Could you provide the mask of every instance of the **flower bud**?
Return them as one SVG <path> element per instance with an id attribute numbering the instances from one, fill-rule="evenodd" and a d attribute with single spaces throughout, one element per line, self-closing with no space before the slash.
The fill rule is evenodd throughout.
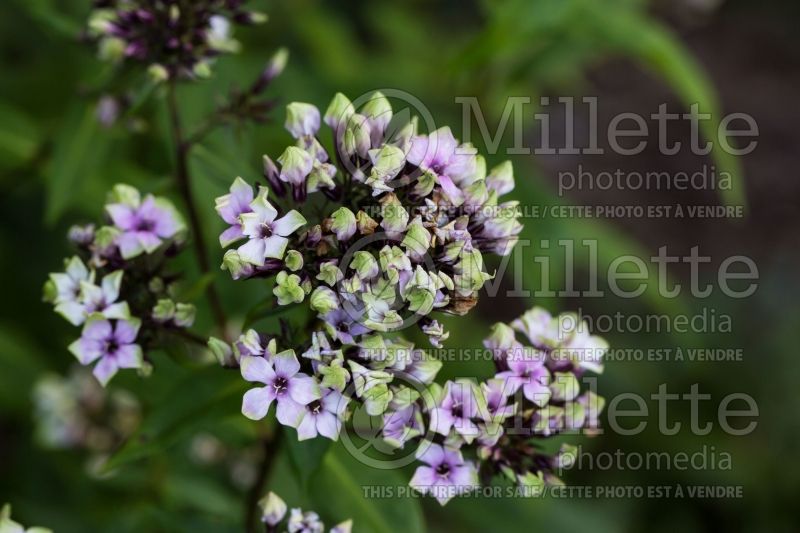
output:
<path id="1" fill-rule="evenodd" d="M 336 235 L 338 240 L 341 242 L 349 240 L 355 233 L 357 229 L 357 221 L 355 216 L 351 210 L 345 207 L 341 207 L 331 214 L 332 222 L 331 229 Z"/>
<path id="2" fill-rule="evenodd" d="M 196 317 L 196 308 L 193 304 L 181 303 L 177 303 L 174 320 L 175 325 L 181 328 L 188 328 L 192 326 Z"/>
<path id="3" fill-rule="evenodd" d="M 272 527 L 274 527 L 283 520 L 287 511 L 287 505 L 282 499 L 273 492 L 269 492 L 263 499 L 258 502 L 262 510 L 262 514 L 261 521 Z"/>
<path id="4" fill-rule="evenodd" d="M 155 83 L 161 83 L 167 81 L 170 77 L 169 71 L 162 65 L 158 64 L 151 64 L 147 71 L 149 78 Z"/>
<path id="5" fill-rule="evenodd" d="M 373 219 L 365 212 L 362 210 L 357 213 L 356 217 L 357 223 L 357 229 L 361 235 L 369 235 L 373 234 L 377 226 L 377 222 Z"/>
<path id="6" fill-rule="evenodd" d="M 288 274 L 284 271 L 280 271 L 276 277 L 275 285 L 273 289 L 273 293 L 278 299 L 278 305 L 287 305 L 293 303 L 301 303 L 305 297 L 305 292 L 301 284 L 301 280 L 299 276 L 295 274 Z"/>
<path id="7" fill-rule="evenodd" d="M 513 190 L 515 185 L 514 182 L 512 161 L 505 161 L 492 169 L 485 181 L 488 188 L 495 191 L 499 197 Z"/>
<path id="8" fill-rule="evenodd" d="M 283 260 L 286 266 L 290 271 L 294 272 L 298 271 L 303 268 L 304 263 L 302 254 L 296 250 L 288 250 Z"/>
<path id="9" fill-rule="evenodd" d="M 254 266 L 242 259 L 237 251 L 232 249 L 225 252 L 222 264 L 220 269 L 229 271 L 233 279 L 236 280 L 251 276 L 254 271 Z"/>
<path id="10" fill-rule="evenodd" d="M 318 286 L 313 292 L 310 297 L 310 308 L 320 314 L 325 314 L 340 307 L 340 304 L 335 292 L 329 288 L 324 286 Z"/>
<path id="11" fill-rule="evenodd" d="M 284 182 L 297 186 L 304 185 L 306 178 L 312 170 L 314 161 L 312 156 L 303 149 L 293 146 L 289 146 L 277 160 L 281 165 L 281 170 L 279 175 L 279 179 Z"/>
<path id="12" fill-rule="evenodd" d="M 351 263 L 350 268 L 354 269 L 361 280 L 368 280 L 374 278 L 379 272 L 379 267 L 377 261 L 371 253 L 366 251 L 361 250 L 355 252 Z"/>
<path id="13" fill-rule="evenodd" d="M 170 299 L 159 299 L 153 308 L 152 315 L 153 320 L 159 323 L 166 323 L 172 321 L 175 315 L 176 309 L 175 303 Z"/>
<path id="14" fill-rule="evenodd" d="M 307 103 L 293 102 L 287 105 L 285 127 L 293 137 L 297 139 L 306 136 L 314 136 L 319 131 L 320 125 L 320 112 L 316 107 Z"/>
<path id="15" fill-rule="evenodd" d="M 360 114 L 353 114 L 347 120 L 344 132 L 341 149 L 344 156 L 349 157 L 357 155 L 365 160 L 371 147 L 371 132 L 370 125 L 366 117 Z"/>
<path id="16" fill-rule="evenodd" d="M 341 93 L 337 93 L 334 97 L 327 109 L 324 116 L 324 122 L 338 134 L 340 125 L 346 124 L 350 117 L 354 114 L 354 110 L 352 104 L 348 98 Z"/>
<path id="17" fill-rule="evenodd" d="M 367 102 L 362 106 L 361 113 L 369 119 L 372 132 L 382 137 L 388 125 L 392 118 L 393 114 L 391 105 L 388 99 L 380 92 L 377 91 L 372 94 Z M 379 142 L 381 140 L 375 139 Z"/>
<path id="18" fill-rule="evenodd" d="M 341 271 L 334 262 L 321 263 L 319 270 L 321 271 L 317 274 L 316 279 L 322 281 L 332 287 L 333 286 L 343 279 L 343 275 Z"/>
<path id="19" fill-rule="evenodd" d="M 109 195 L 108 202 L 109 204 L 120 203 L 135 207 L 139 206 L 141 202 L 141 195 L 137 189 L 127 184 L 116 184 L 112 189 Z"/>
<path id="20" fill-rule="evenodd" d="M 215 337 L 209 337 L 207 344 L 209 349 L 221 366 L 226 367 L 235 366 L 238 362 L 234 355 L 233 350 L 229 344 Z"/>
<path id="21" fill-rule="evenodd" d="M 395 194 L 390 193 L 381 198 L 381 214 L 382 218 L 381 225 L 390 237 L 397 237 L 405 231 L 408 223 L 409 215 Z"/>

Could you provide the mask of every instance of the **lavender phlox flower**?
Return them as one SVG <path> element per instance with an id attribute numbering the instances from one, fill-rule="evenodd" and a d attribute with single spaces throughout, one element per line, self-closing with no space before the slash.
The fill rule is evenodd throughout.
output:
<path id="1" fill-rule="evenodd" d="M 250 419 L 259 420 L 266 416 L 273 401 L 277 401 L 277 419 L 281 424 L 296 427 L 301 422 L 305 412 L 305 405 L 320 398 L 320 388 L 314 379 L 300 372 L 300 365 L 293 350 L 286 350 L 275 355 L 268 360 L 259 356 L 243 356 L 240 361 L 242 376 L 248 381 L 263 383 L 265 386 L 251 389 L 245 393 L 242 406 L 242 413 Z"/>
<path id="2" fill-rule="evenodd" d="M 173 239 L 184 227 L 183 222 L 172 204 L 165 199 L 147 195 L 139 202 L 138 192 L 126 202 L 111 203 L 105 207 L 114 225 L 120 232 L 117 236 L 115 242 L 123 259 L 130 259 L 144 253 L 152 253 L 160 246 L 165 239 Z"/>
<path id="3" fill-rule="evenodd" d="M 417 450 L 417 458 L 428 466 L 418 467 L 410 482 L 411 487 L 424 494 L 430 494 L 438 500 L 441 505 L 445 505 L 452 497 L 463 494 L 475 489 L 479 486 L 477 470 L 472 462 L 465 461 L 460 451 L 446 448 L 434 443 L 423 442 Z"/>
<path id="4" fill-rule="evenodd" d="M 525 397 L 537 405 L 541 406 L 546 405 L 552 395 L 549 386 L 550 374 L 545 364 L 546 358 L 546 353 L 526 347 L 521 350 L 516 350 L 507 355 L 506 362 L 509 370 L 497 373 L 496 377 L 504 380 L 511 395 L 521 388 Z"/>
<path id="5" fill-rule="evenodd" d="M 92 316 L 88 319 L 83 328 L 81 338 L 71 344 L 69 349 L 77 358 L 82 365 L 89 365 L 97 361 L 92 374 L 105 386 L 119 369 L 142 368 L 143 356 L 141 347 L 134 343 L 140 327 L 140 321 L 134 318 L 123 320 L 110 321 Z"/>
<path id="6" fill-rule="evenodd" d="M 305 413 L 300 423 L 297 427 L 298 440 L 305 440 L 321 435 L 332 440 L 337 440 L 342 426 L 342 420 L 346 411 L 349 399 L 334 389 L 327 389 L 319 399 L 312 401 L 305 406 Z"/>
<path id="7" fill-rule="evenodd" d="M 484 417 L 486 412 L 485 400 L 482 391 L 470 380 L 447 381 L 441 398 L 437 404 L 430 412 L 430 424 L 433 431 L 446 436 L 454 429 L 468 444 L 481 433 L 476 422 Z"/>
<path id="8" fill-rule="evenodd" d="M 287 237 L 306 224 L 306 220 L 297 210 L 292 210 L 281 218 L 277 218 L 278 212 L 267 200 L 269 190 L 265 187 L 261 187 L 258 195 L 250 204 L 251 212 L 240 214 L 243 234 L 249 238 L 248 242 L 239 247 L 237 251 L 242 260 L 257 266 L 263 266 L 267 258 L 282 259 L 289 241 Z"/>

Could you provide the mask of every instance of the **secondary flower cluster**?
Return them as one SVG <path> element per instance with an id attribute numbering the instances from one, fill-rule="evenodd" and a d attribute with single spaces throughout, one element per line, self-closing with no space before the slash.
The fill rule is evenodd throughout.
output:
<path id="1" fill-rule="evenodd" d="M 418 468 L 410 484 L 419 491 L 433 495 L 443 504 L 454 496 L 471 490 L 499 474 L 522 486 L 540 489 L 546 484 L 560 483 L 554 472 L 574 459 L 574 447 L 564 445 L 555 455 L 536 447 L 537 440 L 558 434 L 581 431 L 591 435 L 596 429 L 604 401 L 591 390 L 582 391 L 579 379 L 585 371 L 602 372 L 602 357 L 609 347 L 604 340 L 588 333 L 587 325 L 570 313 L 554 317 L 541 308 L 533 308 L 510 325 L 497 323 L 484 345 L 492 351 L 497 372 L 494 377 L 479 384 L 472 380 L 449 381 L 442 387 L 435 384 L 429 387 L 427 396 L 410 405 L 384 414 L 384 440 L 399 447 L 411 438 L 422 438 L 417 450 L 417 458 L 428 465 Z M 463 460 L 461 450 L 470 452 L 476 462 Z M 517 341 L 514 329 L 526 336 L 528 343 Z"/>
<path id="2" fill-rule="evenodd" d="M 279 526 L 286 516 L 287 512 L 287 505 L 281 498 L 271 491 L 258 503 L 262 509 L 261 521 L 265 524 L 267 533 L 275 533 L 280 530 Z M 317 513 L 312 511 L 304 511 L 298 508 L 292 508 L 285 526 L 286 530 L 290 533 L 324 533 L 325 527 Z M 350 533 L 352 528 L 352 520 L 347 520 L 330 529 L 330 533 Z"/>
<path id="3" fill-rule="evenodd" d="M 434 310 L 461 316 L 476 304 L 479 289 L 493 276 L 484 271 L 483 253 L 510 254 L 521 228 L 515 202 L 499 203 L 498 198 L 514 188 L 511 165 L 505 162 L 487 174 L 484 159 L 468 144 L 459 144 L 446 126 L 427 135 L 417 133 L 415 119 L 397 128 L 391 127 L 392 107 L 382 94 L 375 92 L 359 111 L 341 93 L 334 98 L 323 119 L 333 132 L 334 158 L 329 155 L 318 135 L 322 119 L 319 111 L 311 104 L 293 103 L 287 107 L 286 128 L 296 140 L 275 162 L 264 156 L 264 175 L 270 187 L 260 186 L 257 192 L 241 178 L 235 179 L 229 193 L 217 199 L 216 210 L 229 227 L 219 236 L 222 247 L 240 244 L 224 253 L 223 266 L 236 279 L 275 276 L 274 293 L 280 306 L 307 300 L 337 345 L 356 344 L 360 337 L 371 332 L 389 332 L 417 323 L 437 347 L 449 335 L 431 315 Z M 304 203 L 302 212 L 281 209 L 281 199 L 290 189 L 296 205 L 304 202 L 309 193 L 324 193 Z M 327 212 L 327 202 L 320 204 L 325 198 L 336 198 L 336 209 Z"/>
<path id="4" fill-rule="evenodd" d="M 210 71 L 210 62 L 219 54 L 238 51 L 239 44 L 229 36 L 231 23 L 248 24 L 263 22 L 266 16 L 244 9 L 244 0 L 194 0 L 190 2 L 179 0 L 97 0 L 89 25 L 91 35 L 99 39 L 101 56 L 110 59 L 128 58 L 148 65 L 152 74 L 161 79 L 184 77 L 207 76 Z"/>
<path id="5" fill-rule="evenodd" d="M 82 365 L 94 365 L 94 374 L 104 386 L 121 369 L 130 368 L 142 370 L 145 366 L 143 348 L 155 342 L 158 329 L 168 330 L 190 327 L 194 321 L 195 309 L 193 305 L 175 302 L 172 298 L 173 283 L 178 277 L 168 272 L 168 262 L 179 250 L 184 238 L 185 226 L 178 212 L 168 200 L 148 195 L 144 197 L 133 187 L 121 184 L 114 187 L 105 208 L 109 224 L 97 228 L 93 225 L 71 228 L 69 238 L 78 247 L 78 254 L 65 261 L 65 271 L 51 274 L 44 287 L 44 299 L 54 305 L 55 311 L 75 326 L 82 326 L 82 335 L 68 347 Z"/>

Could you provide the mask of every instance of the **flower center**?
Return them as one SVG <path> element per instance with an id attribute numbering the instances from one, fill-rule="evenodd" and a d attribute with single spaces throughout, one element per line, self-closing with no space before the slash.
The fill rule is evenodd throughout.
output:
<path id="1" fill-rule="evenodd" d="M 110 340 L 106 342 L 105 351 L 108 354 L 113 354 L 119 349 L 119 345 L 116 340 Z"/>
<path id="2" fill-rule="evenodd" d="M 262 223 L 260 226 L 259 230 L 259 234 L 261 238 L 268 238 L 272 236 L 273 232 L 270 226 L 266 223 Z"/>
<path id="3" fill-rule="evenodd" d="M 451 411 L 453 416 L 459 418 L 463 418 L 463 408 L 462 404 L 458 403 L 457 403 L 455 404 L 454 404 Z"/>
<path id="4" fill-rule="evenodd" d="M 152 232 L 154 228 L 155 224 L 152 220 L 142 219 L 136 225 L 136 231 L 143 232 Z"/>
<path id="5" fill-rule="evenodd" d="M 446 463 L 442 463 L 436 467 L 436 471 L 437 475 L 444 477 L 448 476 L 451 470 L 450 465 Z"/>
<path id="6" fill-rule="evenodd" d="M 306 406 L 308 410 L 309 411 L 313 414 L 318 414 L 321 412 L 322 408 L 321 402 L 319 400 L 315 400 L 311 402 Z"/>
<path id="7" fill-rule="evenodd" d="M 288 385 L 288 381 L 283 377 L 279 377 L 281 376 L 275 378 L 272 384 L 276 395 L 282 395 L 286 390 Z"/>

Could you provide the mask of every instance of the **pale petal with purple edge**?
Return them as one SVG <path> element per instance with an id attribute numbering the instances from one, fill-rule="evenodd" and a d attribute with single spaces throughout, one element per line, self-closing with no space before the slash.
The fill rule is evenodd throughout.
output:
<path id="1" fill-rule="evenodd" d="M 250 203 L 250 207 L 252 210 L 262 222 L 272 222 L 276 217 L 278 213 L 277 210 L 268 200 L 269 188 L 261 186 L 259 190 L 258 196 Z M 241 216 L 243 217 L 249 214 L 245 213 Z"/>
<path id="2" fill-rule="evenodd" d="M 311 402 L 321 397 L 320 387 L 314 378 L 306 376 L 303 374 L 296 374 L 290 381 L 288 392 L 290 397 L 295 401 L 302 405 L 306 405 Z"/>
<path id="3" fill-rule="evenodd" d="M 280 423 L 287 426 L 296 427 L 299 425 L 307 411 L 304 405 L 299 404 L 290 398 L 285 396 L 279 398 L 277 408 L 277 418 Z"/>
<path id="4" fill-rule="evenodd" d="M 275 234 L 286 237 L 290 235 L 298 229 L 305 225 L 307 222 L 303 215 L 296 210 L 292 210 L 279 219 L 275 220 L 272 225 L 272 230 Z"/>
<path id="5" fill-rule="evenodd" d="M 252 382 L 260 382 L 268 385 L 275 377 L 275 373 L 271 365 L 264 357 L 258 356 L 242 356 L 240 362 L 240 368 L 242 377 L 246 380 Z"/>
<path id="6" fill-rule="evenodd" d="M 151 232 L 140 231 L 135 233 L 136 236 L 139 241 L 144 249 L 148 254 L 154 251 L 160 246 L 162 242 L 160 238 L 155 234 Z"/>
<path id="7" fill-rule="evenodd" d="M 265 258 L 282 259 L 289 242 L 287 238 L 279 235 L 274 235 L 266 239 L 263 239 L 264 247 L 264 254 Z"/>
<path id="8" fill-rule="evenodd" d="M 450 480 L 453 485 L 460 488 L 465 492 L 478 486 L 478 482 L 477 471 L 470 461 L 460 466 L 453 467 L 450 473 Z"/>
<path id="9" fill-rule="evenodd" d="M 143 358 L 142 350 L 140 346 L 133 344 L 127 344 L 118 348 L 114 354 L 114 356 L 119 367 L 127 369 L 139 368 L 142 366 Z"/>
<path id="10" fill-rule="evenodd" d="M 120 287 L 122 282 L 123 272 L 122 270 L 117 270 L 105 276 L 101 282 L 102 294 L 106 302 L 115 302 L 119 296 Z"/>
<path id="11" fill-rule="evenodd" d="M 130 317 L 130 311 L 127 302 L 119 302 L 108 306 L 102 311 L 102 315 L 107 318 L 112 319 L 126 319 Z"/>
<path id="12" fill-rule="evenodd" d="M 119 368 L 117 362 L 114 358 L 106 356 L 106 357 L 101 358 L 93 370 L 94 375 L 103 386 L 106 386 L 110 380 L 117 372 Z"/>
<path id="13" fill-rule="evenodd" d="M 276 374 L 285 378 L 292 378 L 300 369 L 300 364 L 293 350 L 289 349 L 290 350 L 285 350 L 275 355 L 272 360 Z"/>
<path id="14" fill-rule="evenodd" d="M 248 390 L 243 396 L 242 409 L 242 413 L 247 417 L 253 420 L 259 420 L 265 417 L 269 410 L 270 405 L 275 398 L 274 392 L 270 386 L 265 387 L 260 387 Z"/>
<path id="15" fill-rule="evenodd" d="M 458 143 L 453 134 L 449 126 L 444 126 L 431 133 L 429 140 L 428 152 L 429 152 L 430 163 L 435 164 L 446 164 L 451 158 L 457 149 Z"/>
<path id="16" fill-rule="evenodd" d="M 259 266 L 263 266 L 265 261 L 265 239 L 252 239 L 238 248 L 237 251 L 240 259 L 245 262 Z"/>
<path id="17" fill-rule="evenodd" d="M 322 406 L 325 410 L 336 414 L 339 416 L 343 416 L 349 402 L 349 398 L 345 397 L 341 393 L 334 389 L 330 389 L 321 399 Z"/>
<path id="18" fill-rule="evenodd" d="M 230 193 L 216 199 L 216 209 L 221 218 L 229 224 L 239 224 L 239 215 L 251 211 L 250 203 L 253 201 L 253 190 L 251 186 L 240 177 L 237 177 L 229 189 Z"/>

